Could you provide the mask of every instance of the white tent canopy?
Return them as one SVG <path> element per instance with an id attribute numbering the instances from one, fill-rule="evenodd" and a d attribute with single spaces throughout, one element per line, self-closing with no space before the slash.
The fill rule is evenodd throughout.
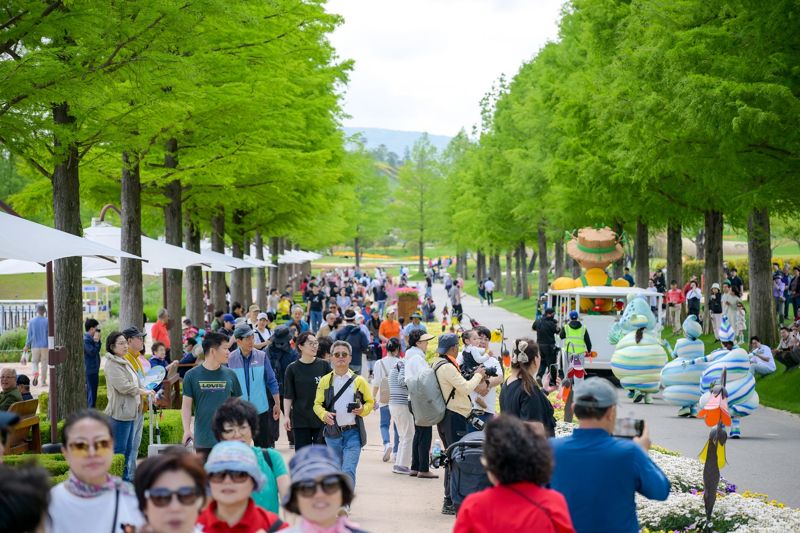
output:
<path id="1" fill-rule="evenodd" d="M 316 253 L 299 250 L 288 250 L 279 256 L 278 261 L 279 264 L 300 264 L 318 259 L 323 256 Z"/>
<path id="2" fill-rule="evenodd" d="M 17 217 L 0 211 L 0 259 L 15 259 L 25 261 L 31 261 L 42 264 L 61 258 L 80 256 L 96 257 L 111 260 L 118 257 L 142 259 L 136 256 L 119 250 L 117 246 L 109 245 L 80 237 Z M 102 261 L 107 266 L 109 261 Z"/>
<path id="3" fill-rule="evenodd" d="M 143 274 L 160 275 L 164 268 L 184 270 L 189 266 L 204 266 L 211 267 L 213 262 L 197 253 L 147 237 L 143 235 L 141 240 L 142 257 L 149 263 L 143 265 Z M 96 242 L 112 246 L 119 246 L 121 242 L 121 229 L 102 222 L 84 230 L 86 238 Z M 103 276 L 119 274 L 119 268 L 109 269 L 108 265 L 104 265 L 85 258 L 83 266 L 84 275 L 91 276 Z"/>
<path id="4" fill-rule="evenodd" d="M 13 259 L 9 259 L 0 261 L 0 275 L 15 274 L 40 273 L 46 273 L 46 267 L 36 262 L 30 261 L 25 261 Z"/>

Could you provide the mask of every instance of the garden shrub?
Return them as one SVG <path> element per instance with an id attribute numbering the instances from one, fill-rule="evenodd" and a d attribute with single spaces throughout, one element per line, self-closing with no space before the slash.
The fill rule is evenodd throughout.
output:
<path id="1" fill-rule="evenodd" d="M 161 435 L 161 444 L 180 444 L 183 436 L 183 428 L 181 420 L 181 412 L 177 409 L 168 409 L 160 412 L 159 424 Z M 149 412 L 145 416 L 141 442 L 139 448 L 138 457 L 147 457 L 148 446 L 149 442 Z M 157 440 L 154 432 L 154 442 Z"/>
<path id="2" fill-rule="evenodd" d="M 96 409 L 102 412 L 105 410 L 108 404 L 107 390 L 104 383 L 104 376 L 101 374 L 102 381 L 100 386 L 98 387 Z M 39 414 L 40 418 L 44 419 L 48 417 L 49 397 L 49 393 L 43 392 L 38 396 L 39 402 Z"/>
<path id="3" fill-rule="evenodd" d="M 8 455 L 3 458 L 5 463 L 11 466 L 15 466 L 32 462 L 48 471 L 51 477 L 51 483 L 55 485 L 67 479 L 69 468 L 65 459 L 61 453 L 56 454 L 30 454 Z M 122 477 L 125 460 L 124 462 L 124 456 L 120 454 L 113 455 L 110 474 L 118 477 Z"/>

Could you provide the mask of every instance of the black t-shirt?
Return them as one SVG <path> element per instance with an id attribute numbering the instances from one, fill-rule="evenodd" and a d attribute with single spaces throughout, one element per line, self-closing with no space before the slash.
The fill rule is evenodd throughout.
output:
<path id="1" fill-rule="evenodd" d="M 323 311 L 323 305 L 325 301 L 325 297 L 321 292 L 316 294 L 311 293 L 308 298 L 309 308 L 310 311 L 319 312 Z"/>
<path id="2" fill-rule="evenodd" d="M 524 421 L 537 421 L 542 423 L 548 436 L 554 436 L 556 424 L 553 407 L 539 387 L 534 387 L 533 394 L 529 395 L 524 391 L 522 380 L 518 379 L 510 383 L 504 382 L 501 387 L 499 400 L 501 413 L 514 415 Z"/>
<path id="3" fill-rule="evenodd" d="M 322 427 L 323 423 L 313 411 L 317 388 L 321 377 L 331 372 L 331 368 L 328 362 L 322 359 L 316 359 L 312 362 L 307 364 L 297 360 L 291 363 L 286 370 L 284 385 L 284 398 L 293 400 L 291 418 L 293 426 L 299 428 L 309 428 L 316 429 Z"/>

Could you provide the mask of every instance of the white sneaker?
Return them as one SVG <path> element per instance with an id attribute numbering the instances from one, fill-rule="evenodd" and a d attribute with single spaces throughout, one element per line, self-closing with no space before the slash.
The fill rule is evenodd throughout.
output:
<path id="1" fill-rule="evenodd" d="M 384 453 L 382 458 L 383 462 L 389 462 L 392 452 L 392 448 L 391 444 L 386 444 L 385 447 Z"/>

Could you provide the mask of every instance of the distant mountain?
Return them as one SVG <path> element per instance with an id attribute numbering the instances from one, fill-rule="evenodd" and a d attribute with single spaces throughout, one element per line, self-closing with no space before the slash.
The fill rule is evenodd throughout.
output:
<path id="1" fill-rule="evenodd" d="M 367 149 L 373 149 L 378 148 L 381 144 L 385 145 L 390 152 L 394 152 L 401 160 L 403 158 L 406 148 L 411 149 L 413 145 L 423 133 L 421 132 L 404 131 L 374 128 L 343 127 L 343 130 L 348 137 L 357 133 L 361 133 L 365 140 Z M 452 138 L 448 136 L 428 134 L 428 136 L 432 144 L 436 147 L 439 152 L 443 151 L 447 146 Z"/>

